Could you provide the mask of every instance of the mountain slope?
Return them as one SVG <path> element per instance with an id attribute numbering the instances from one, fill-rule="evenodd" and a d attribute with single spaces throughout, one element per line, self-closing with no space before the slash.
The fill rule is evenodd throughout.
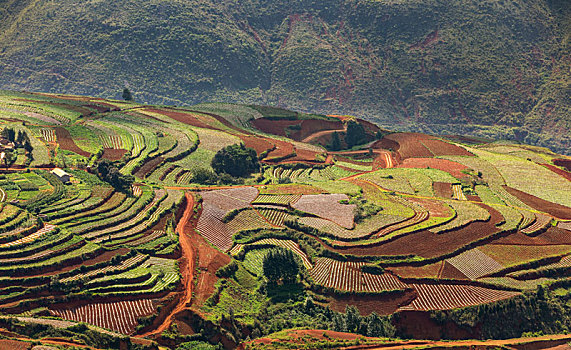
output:
<path id="1" fill-rule="evenodd" d="M 388 1 L 344 0 L 321 1 L 261 0 L 230 1 L 194 0 L 94 1 L 0 0 L 0 88 L 54 91 L 116 97 L 124 86 L 129 86 L 138 100 L 156 103 L 190 104 L 211 100 L 272 104 L 318 112 L 361 115 L 392 128 L 441 133 L 457 133 L 506 138 L 543 145 L 565 153 L 571 148 L 570 65 L 569 33 L 571 10 L 567 2 L 559 0 L 461 1 L 452 3 L 438 0 L 394 0 Z"/>

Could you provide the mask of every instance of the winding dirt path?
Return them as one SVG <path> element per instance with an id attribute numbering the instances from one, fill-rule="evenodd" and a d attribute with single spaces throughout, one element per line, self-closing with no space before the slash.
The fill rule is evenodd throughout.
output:
<path id="1" fill-rule="evenodd" d="M 184 310 L 185 308 L 190 306 L 192 298 L 192 283 L 194 278 L 195 264 L 195 258 L 190 236 L 186 231 L 187 224 L 188 224 L 194 211 L 193 210 L 195 203 L 194 198 L 191 192 L 185 192 L 187 203 L 183 216 L 177 225 L 176 230 L 179 235 L 179 239 L 182 255 L 180 262 L 180 269 L 182 276 L 182 284 L 184 288 L 177 304 L 167 316 L 163 322 L 154 330 L 145 333 L 138 336 L 139 337 L 146 337 L 161 333 L 169 327 L 174 320 L 176 314 Z"/>

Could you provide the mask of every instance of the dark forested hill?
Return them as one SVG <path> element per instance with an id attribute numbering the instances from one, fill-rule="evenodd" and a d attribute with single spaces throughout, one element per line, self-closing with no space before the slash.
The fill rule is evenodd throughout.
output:
<path id="1" fill-rule="evenodd" d="M 392 129 L 404 129 L 443 133 L 462 133 L 513 139 L 547 146 L 569 154 L 571 119 L 570 67 L 571 6 L 567 0 L 390 0 L 382 1 L 360 0 L 90 0 L 0 0 L 0 88 L 87 94 L 118 98 L 123 87 L 128 85 L 137 100 L 156 103 L 191 104 L 208 100 L 274 104 L 302 110 L 364 116 Z"/>

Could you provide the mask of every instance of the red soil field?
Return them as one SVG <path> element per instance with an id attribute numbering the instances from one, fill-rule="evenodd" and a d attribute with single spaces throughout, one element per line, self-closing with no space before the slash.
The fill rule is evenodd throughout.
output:
<path id="1" fill-rule="evenodd" d="M 438 197 L 447 198 L 451 198 L 453 195 L 452 184 L 450 183 L 436 182 L 433 183 L 433 188 L 436 196 Z"/>
<path id="2" fill-rule="evenodd" d="M 314 119 L 300 120 L 275 120 L 264 118 L 254 119 L 251 123 L 254 127 L 264 132 L 276 135 L 285 136 L 295 140 L 300 141 L 309 136 L 315 133 L 326 130 L 343 130 L 343 123 L 340 121 L 331 121 Z M 299 130 L 289 128 L 289 132 L 286 132 L 290 126 L 296 126 Z"/>
<path id="3" fill-rule="evenodd" d="M 328 304 L 332 310 L 339 312 L 345 312 L 346 306 L 351 305 L 357 307 L 361 315 L 370 315 L 373 311 L 380 315 L 388 315 L 394 313 L 399 307 L 408 303 L 414 298 L 416 297 L 416 292 L 408 288 L 407 290 L 383 295 L 354 295 L 350 294 L 342 295 L 334 295 L 330 296 L 330 303 Z"/>
<path id="4" fill-rule="evenodd" d="M 32 343 L 15 340 L 4 339 L 0 339 L 0 349 L 5 350 L 27 350 L 31 349 L 32 345 Z"/>
<path id="5" fill-rule="evenodd" d="M 213 127 L 203 122 L 191 114 L 189 113 L 175 112 L 177 111 L 158 109 L 151 108 L 147 108 L 143 110 L 153 113 L 161 114 L 178 121 L 189 125 L 204 128 L 210 129 L 214 129 Z"/>
<path id="6" fill-rule="evenodd" d="M 157 157 L 147 161 L 135 172 L 135 176 L 140 178 L 144 178 L 147 174 L 151 173 L 163 160 L 163 158 L 161 157 Z"/>
<path id="7" fill-rule="evenodd" d="M 569 181 L 571 181 L 571 172 L 563 170 L 555 166 L 548 164 L 540 164 L 546 167 L 552 171 L 563 177 Z"/>
<path id="8" fill-rule="evenodd" d="M 516 189 L 512 188 L 508 186 L 503 186 L 509 193 L 515 196 L 523 202 L 528 205 L 535 209 L 548 213 L 560 219 L 571 220 L 571 208 L 558 204 L 547 201 L 532 195 Z"/>
<path id="9" fill-rule="evenodd" d="M 401 255 L 414 254 L 426 258 L 431 258 L 441 256 L 445 254 L 450 253 L 472 242 L 489 236 L 498 231 L 495 224 L 503 220 L 502 214 L 490 207 L 483 204 L 478 204 L 482 207 L 489 211 L 491 215 L 491 219 L 487 222 L 474 222 L 465 227 L 455 230 L 449 231 L 443 234 L 436 234 L 427 230 L 417 231 L 391 241 L 386 243 L 382 243 L 375 245 L 360 247 L 340 247 L 334 250 L 346 254 L 352 254 L 360 256 L 369 255 Z"/>
<path id="10" fill-rule="evenodd" d="M 123 149 L 104 148 L 104 152 L 103 153 L 102 158 L 105 159 L 113 161 L 120 160 L 127 151 Z"/>
<path id="11" fill-rule="evenodd" d="M 376 149 L 385 149 L 387 150 L 392 149 L 393 151 L 397 151 L 400 147 L 400 146 L 397 142 L 387 138 L 382 139 L 375 142 L 371 145 L 371 148 Z"/>
<path id="12" fill-rule="evenodd" d="M 451 264 L 449 262 L 445 261 L 444 260 L 444 264 L 440 273 L 439 279 L 440 278 L 445 279 L 466 280 L 470 280 L 469 278 L 464 275 L 464 274 Z"/>
<path id="13" fill-rule="evenodd" d="M 76 145 L 71 136 L 69 132 L 65 128 L 59 127 L 54 128 L 56 135 L 57 142 L 62 149 L 70 151 L 82 156 L 88 157 L 92 154 L 83 150 Z"/>
<path id="14" fill-rule="evenodd" d="M 463 148 L 437 139 L 427 139 L 420 142 L 426 147 L 436 156 L 450 155 L 469 156 L 473 156 L 475 155 L 468 151 Z"/>
<path id="15" fill-rule="evenodd" d="M 420 158 L 433 157 L 433 153 L 420 142 L 431 137 L 425 134 L 409 133 L 395 133 L 385 136 L 386 139 L 393 140 L 399 144 L 399 148 L 397 152 L 403 159 L 410 158 Z"/>
<path id="16" fill-rule="evenodd" d="M 274 144 L 268 139 L 254 136 L 238 135 L 238 136 L 244 143 L 246 147 L 253 148 L 256 152 L 259 155 L 266 151 L 275 148 Z"/>
<path id="17" fill-rule="evenodd" d="M 293 157 L 295 154 L 294 146 L 290 143 L 284 141 L 278 140 L 272 140 L 272 142 L 276 145 L 276 149 L 272 151 L 268 154 L 267 158 L 277 158 L 281 160 L 288 157 Z M 275 162 L 270 159 L 265 161 L 271 162 Z"/>
<path id="18" fill-rule="evenodd" d="M 447 172 L 451 175 L 458 179 L 469 176 L 461 171 L 469 168 L 466 166 L 450 160 L 435 158 L 407 158 L 403 162 L 396 167 L 401 168 L 429 168 L 438 169 Z"/>
<path id="19" fill-rule="evenodd" d="M 288 158 L 287 161 L 309 162 L 310 163 L 323 163 L 323 161 L 318 161 L 317 162 L 316 157 L 319 153 L 314 151 L 312 151 L 305 149 L 301 149 L 297 147 L 295 147 L 296 156 L 291 158 Z"/>
<path id="20" fill-rule="evenodd" d="M 502 237 L 488 244 L 516 245 L 556 245 L 571 244 L 571 236 L 568 231 L 565 230 L 558 227 L 550 227 L 544 232 L 537 236 L 531 237 L 520 232 L 515 233 L 505 237 Z"/>
<path id="21" fill-rule="evenodd" d="M 571 171 L 571 159 L 554 159 L 553 162 L 555 165 L 560 166 L 565 168 L 569 171 Z"/>

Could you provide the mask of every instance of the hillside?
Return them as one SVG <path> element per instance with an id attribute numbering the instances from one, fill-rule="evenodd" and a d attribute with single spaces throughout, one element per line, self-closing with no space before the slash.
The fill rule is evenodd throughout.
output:
<path id="1" fill-rule="evenodd" d="M 2 0 L 0 4 L 0 87 L 6 89 L 73 93 L 115 98 L 126 85 L 140 102 L 188 105 L 208 101 L 227 101 L 281 106 L 320 113 L 361 115 L 387 128 L 443 134 L 467 134 L 498 139 L 512 139 L 568 153 L 571 148 L 570 59 L 571 6 L 564 0 L 504 0 L 443 2 L 438 0 L 407 0 L 375 1 L 363 0 L 301 1 L 279 0 L 272 1 L 250 0 L 236 2 L 199 0 L 90 1 Z"/>
<path id="2" fill-rule="evenodd" d="M 219 103 L 201 104 L 191 108 L 169 107 L 82 96 L 0 91 L 0 335 L 0 348 L 33 349 L 31 343 L 89 346 L 100 349 L 156 350 L 158 345 L 175 350 L 222 345 L 225 349 L 291 346 L 301 348 L 307 341 L 332 346 L 394 342 L 394 347 L 440 347 L 442 342 L 396 340 L 401 339 L 508 339 L 540 334 L 554 334 L 524 349 L 539 349 L 564 344 L 569 336 L 555 336 L 571 328 L 571 197 L 571 158 L 539 147 L 468 137 L 440 137 L 422 133 L 392 132 L 355 117 L 304 113 L 266 106 Z M 505 346 L 529 340 L 450 342 L 449 346 Z"/>

